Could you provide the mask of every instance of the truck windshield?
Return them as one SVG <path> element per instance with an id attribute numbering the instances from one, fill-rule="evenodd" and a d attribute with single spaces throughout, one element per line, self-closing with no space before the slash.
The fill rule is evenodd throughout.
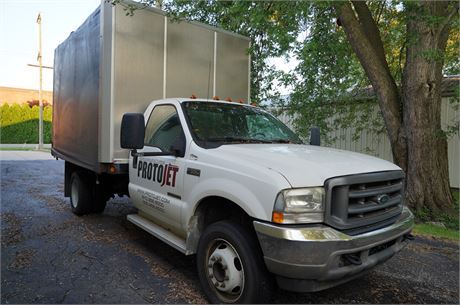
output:
<path id="1" fill-rule="evenodd" d="M 191 132 L 198 145 L 208 148 L 217 147 L 223 144 L 248 143 L 287 143 L 302 144 L 300 138 L 285 125 L 277 119 L 268 113 L 260 109 L 243 105 L 222 103 L 223 102 L 207 102 L 191 101 L 182 103 L 186 117 L 189 123 Z"/>

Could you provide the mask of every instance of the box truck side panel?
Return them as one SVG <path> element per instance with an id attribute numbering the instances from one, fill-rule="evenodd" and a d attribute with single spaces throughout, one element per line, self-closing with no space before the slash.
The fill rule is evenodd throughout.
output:
<path id="1" fill-rule="evenodd" d="M 229 97 L 236 101 L 241 99 L 248 103 L 249 100 L 249 67 L 250 63 L 248 55 L 248 50 L 250 46 L 250 41 L 227 33 L 222 33 L 216 32 L 216 95 L 223 99 Z"/>
<path id="2" fill-rule="evenodd" d="M 56 49 L 54 95 L 53 152 L 56 156 L 99 173 L 107 168 L 100 164 L 109 163 L 128 163 L 128 152 L 120 148 L 120 127 L 123 114 L 129 112 L 144 112 L 151 101 L 163 98 L 189 97 L 193 94 L 200 98 L 211 98 L 216 95 L 223 99 L 227 98 L 248 100 L 248 55 L 249 39 L 245 37 L 195 22 L 173 21 L 166 17 L 164 12 L 154 8 L 145 8 L 134 11 L 134 16 L 126 16 L 126 12 L 121 4 L 114 6 L 102 0 L 101 6 L 86 20 L 84 24 Z"/>
<path id="3" fill-rule="evenodd" d="M 112 120 L 113 132 L 113 160 L 104 160 L 104 162 L 127 162 L 128 152 L 120 148 L 120 128 L 123 114 L 129 112 L 143 112 L 152 100 L 163 98 L 164 37 L 164 30 L 165 16 L 148 10 L 137 10 L 133 16 L 128 16 L 121 6 L 117 5 L 114 9 L 115 15 L 114 37 L 113 48 L 114 64 Z"/>
<path id="4" fill-rule="evenodd" d="M 167 53 L 166 97 L 189 97 L 193 94 L 201 98 L 212 98 L 213 78 L 213 64 L 214 32 L 206 28 L 187 22 L 168 22 Z"/>
<path id="5" fill-rule="evenodd" d="M 56 49 L 54 62 L 53 131 L 53 154 L 59 157 L 65 156 L 64 159 L 89 169 L 97 170 L 98 166 L 98 112 L 99 78 L 100 42 L 99 34 L 100 28 L 100 10 L 98 9 Z"/>

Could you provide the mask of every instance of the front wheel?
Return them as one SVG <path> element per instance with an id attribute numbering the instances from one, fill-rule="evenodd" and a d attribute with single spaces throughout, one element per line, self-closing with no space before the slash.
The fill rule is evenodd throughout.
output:
<path id="1" fill-rule="evenodd" d="M 268 301 L 271 293 L 272 283 L 271 278 L 267 271 L 263 262 L 261 252 L 257 246 L 257 241 L 250 232 L 248 232 L 239 225 L 230 221 L 219 221 L 207 227 L 200 238 L 197 254 L 197 265 L 200 281 L 207 298 L 213 303 L 263 303 Z"/>

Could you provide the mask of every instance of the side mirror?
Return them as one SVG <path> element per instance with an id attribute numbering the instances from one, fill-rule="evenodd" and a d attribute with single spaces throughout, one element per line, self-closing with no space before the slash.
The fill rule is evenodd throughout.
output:
<path id="1" fill-rule="evenodd" d="M 318 127 L 314 127 L 310 128 L 310 145 L 320 146 L 320 128 Z"/>
<path id="2" fill-rule="evenodd" d="M 144 146 L 145 126 L 144 115 L 139 113 L 127 113 L 123 115 L 121 126 L 120 139 L 121 147 L 125 149 L 132 149 L 130 150 L 142 149 Z"/>
<path id="3" fill-rule="evenodd" d="M 184 157 L 185 155 L 186 145 L 186 141 L 185 136 L 183 132 L 182 131 L 180 135 L 171 146 L 170 149 L 170 151 L 174 156 L 179 157 Z"/>

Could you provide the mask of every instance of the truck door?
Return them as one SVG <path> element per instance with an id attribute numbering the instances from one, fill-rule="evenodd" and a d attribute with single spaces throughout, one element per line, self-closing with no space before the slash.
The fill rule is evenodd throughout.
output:
<path id="1" fill-rule="evenodd" d="M 185 160 L 181 157 L 170 156 L 138 157 L 137 168 L 130 171 L 130 194 L 136 207 L 140 210 L 139 214 L 170 230 L 180 233 L 180 218 L 181 210 L 184 204 L 182 200 L 183 194 L 183 182 L 185 167 Z M 180 137 L 184 137 L 183 129 L 175 106 L 171 104 L 161 104 L 154 107 L 147 121 L 145 132 L 144 148 L 138 152 L 165 152 L 169 151 L 172 144 Z"/>

